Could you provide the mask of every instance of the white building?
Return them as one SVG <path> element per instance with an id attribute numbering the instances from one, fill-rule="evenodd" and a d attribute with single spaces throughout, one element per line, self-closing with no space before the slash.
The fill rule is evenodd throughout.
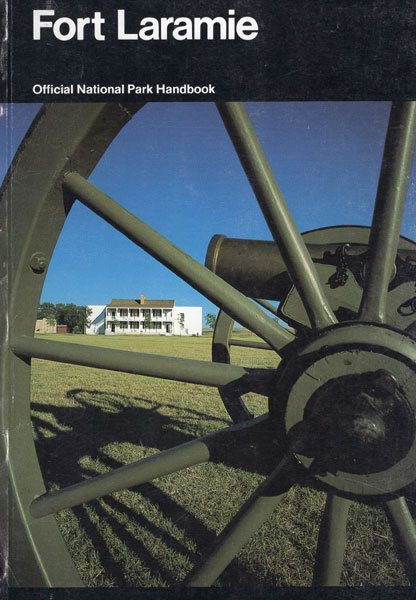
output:
<path id="1" fill-rule="evenodd" d="M 110 304 L 88 306 L 92 311 L 90 318 L 90 325 L 86 329 L 86 334 L 94 335 L 101 334 L 109 335 L 132 334 L 189 335 L 202 335 L 202 307 L 175 306 L 174 300 L 149 300 L 142 294 L 139 299 L 113 299 Z"/>

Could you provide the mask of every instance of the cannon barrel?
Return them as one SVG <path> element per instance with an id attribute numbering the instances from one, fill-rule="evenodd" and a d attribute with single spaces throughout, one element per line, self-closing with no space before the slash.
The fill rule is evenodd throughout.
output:
<path id="1" fill-rule="evenodd" d="M 290 289 L 292 284 L 281 254 L 276 242 L 245 239 L 231 238 L 221 234 L 217 234 L 212 237 L 208 247 L 204 265 L 241 292 L 250 297 L 274 300 L 283 300 Z M 339 249 L 347 246 L 347 242 L 342 241 L 338 243 L 324 244 L 305 244 L 314 262 L 319 263 L 333 265 L 335 270 L 339 260 Z M 367 244 L 348 244 L 348 260 L 357 262 L 361 261 L 364 269 L 368 248 Z M 398 257 L 416 273 L 416 252 L 408 249 L 398 249 Z"/>

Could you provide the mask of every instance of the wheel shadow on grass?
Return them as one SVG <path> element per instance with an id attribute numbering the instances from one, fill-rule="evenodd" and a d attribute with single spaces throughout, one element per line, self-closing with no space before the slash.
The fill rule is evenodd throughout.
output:
<path id="1" fill-rule="evenodd" d="M 133 398 L 117 394 L 107 394 L 97 390 L 74 389 L 66 392 L 72 406 L 55 406 L 32 402 L 32 422 L 35 434 L 38 457 L 47 489 L 62 488 L 157 452 L 191 441 L 197 437 L 189 431 L 198 431 L 200 421 L 204 420 L 209 428 L 222 429 L 231 423 L 225 419 L 211 416 L 200 411 L 163 403 L 156 403 L 143 398 Z M 199 555 L 215 540 L 216 532 L 156 484 L 149 483 L 73 508 L 73 515 L 97 554 L 100 567 L 106 574 L 106 585 L 124 586 L 165 584 L 178 585 L 191 564 L 197 562 Z M 220 580 L 223 585 L 254 586 L 262 585 L 262 581 L 234 560 Z M 262 474 L 259 465 L 250 464 L 244 451 L 238 451 L 229 455 L 224 465 Z M 154 556 L 155 545 L 164 556 L 180 555 L 181 568 L 169 568 L 170 562 L 162 556 Z M 134 571 L 125 564 L 137 561 L 137 570 L 145 574 L 144 579 L 134 575 Z M 168 414 L 174 410 L 176 415 Z"/>

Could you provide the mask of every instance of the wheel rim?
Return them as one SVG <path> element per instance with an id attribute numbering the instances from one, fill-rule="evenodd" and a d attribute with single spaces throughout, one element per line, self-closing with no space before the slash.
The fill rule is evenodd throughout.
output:
<path id="1" fill-rule="evenodd" d="M 354 331 L 351 326 L 340 326 L 327 300 L 311 259 L 296 228 L 242 107 L 236 103 L 219 104 L 219 110 L 245 170 L 298 293 L 306 309 L 313 333 L 300 350 L 294 336 L 268 317 L 253 303 L 213 274 L 202 268 L 145 225 L 87 182 L 86 178 L 110 141 L 140 106 L 88 105 L 49 107 L 41 114 L 13 164 L 2 190 L 2 210 L 8 209 L 12 247 L 9 264 L 11 332 L 10 346 L 5 355 L 10 376 L 6 383 L 9 396 L 24 399 L 3 409 L 3 421 L 9 432 L 8 446 L 11 481 L 15 504 L 11 512 L 17 534 L 11 541 L 14 584 L 64 586 L 81 585 L 51 514 L 61 509 L 207 460 L 227 443 L 242 442 L 246 436 L 271 440 L 275 435 L 275 375 L 267 370 L 259 373 L 231 365 L 201 364 L 197 361 L 140 355 L 140 365 L 133 356 L 129 367 L 124 354 L 95 352 L 93 358 L 67 344 L 51 343 L 33 339 L 33 324 L 48 261 L 59 233 L 72 202 L 78 198 L 87 206 L 217 304 L 259 336 L 284 359 L 278 375 L 283 372 L 290 384 L 285 392 L 288 407 L 286 452 L 266 479 L 223 532 L 201 566 L 196 568 L 188 581 L 189 586 L 212 584 L 244 543 L 269 515 L 299 476 L 298 458 L 304 450 L 302 437 L 289 434 L 303 418 L 294 421 L 291 394 L 298 380 L 285 370 L 288 358 L 315 351 L 316 340 L 342 330 Z M 34 451 L 28 404 L 23 403 L 29 395 L 30 359 L 34 357 L 199 383 L 224 389 L 270 390 L 271 417 L 261 417 L 166 452 L 152 460 L 135 465 L 120 474 L 119 469 L 104 482 L 99 477 L 53 494 L 46 494 Z M 370 241 L 370 256 L 359 317 L 367 331 L 391 331 L 393 354 L 398 343 L 397 332 L 385 328 L 387 290 L 398 245 L 401 217 L 415 136 L 414 104 L 404 103 L 393 106 Z M 335 495 L 340 490 L 333 486 L 330 491 L 321 530 L 315 582 L 322 585 L 338 585 L 341 571 L 348 500 Z M 397 530 L 413 574 L 416 554 L 416 531 L 404 499 L 383 498 L 383 503 Z M 61 131 L 56 145 L 47 157 L 37 149 L 46 143 L 48 132 L 64 120 L 68 123 L 68 137 Z M 18 213 L 30 188 L 36 189 L 41 201 L 19 218 Z M 408 473 L 387 493 L 396 495 L 414 479 Z M 399 364 L 414 361 L 409 336 Z M 42 236 L 41 225 L 48 214 L 52 226 Z M 23 464 L 16 459 L 23 447 L 30 458 Z M 402 387 L 410 374 L 394 373 Z M 354 336 L 342 342 L 351 348 L 358 343 Z M 396 136 L 398 123 L 403 126 L 404 134 Z M 355 487 L 351 493 L 358 500 L 362 496 Z M 415 448 L 413 443 L 403 451 L 407 455 Z M 311 466 L 303 460 L 302 475 Z M 25 554 L 16 552 L 17 545 L 25 547 Z M 35 173 L 28 184 L 29 166 Z"/>
<path id="2" fill-rule="evenodd" d="M 270 346 L 263 342 L 245 342 L 241 340 L 233 338 L 232 334 L 235 321 L 230 317 L 224 311 L 220 311 L 216 321 L 213 335 L 212 352 L 212 361 L 222 363 L 231 364 L 231 345 L 264 349 L 271 350 Z M 237 390 L 233 390 L 226 387 L 219 387 L 218 390 L 223 403 L 229 415 L 234 423 L 240 423 L 254 418 L 252 413 L 246 404 L 245 399 L 239 394 Z"/>
<path id="3" fill-rule="evenodd" d="M 133 105 L 128 109 L 122 106 L 97 104 L 93 105 L 52 105 L 42 109 L 29 131 L 16 156 L 3 185 L 1 196 L 2 222 L 9 223 L 9 304 L 9 322 L 13 324 L 14 334 L 11 330 L 9 335 L 33 335 L 36 312 L 46 271 L 41 265 L 44 256 L 48 262 L 72 201 L 64 198 L 59 183 L 65 171 L 72 165 L 88 176 L 112 139 L 141 105 Z M 10 553 L 13 565 L 10 570 L 11 582 L 16 585 L 78 586 L 82 584 L 52 516 L 40 521 L 31 516 L 29 507 L 34 496 L 43 494 L 45 490 L 35 451 L 27 399 L 30 395 L 30 359 L 20 358 L 8 351 L 2 359 L 7 375 L 3 378 L 4 396 L 11 398 L 9 407 L 3 406 L 2 422 L 8 433 L 8 448 L 2 448 L 9 461 L 10 483 L 10 505 L 8 511 L 12 518 L 9 528 L 17 534 L 10 537 Z M 27 201 L 28 194 L 35 196 L 32 203 Z M 34 262 L 39 254 L 42 258 L 39 264 Z M 52 130 L 59 134 L 49 138 Z M 23 452 L 27 460 L 20 460 Z M 12 402 L 13 396 L 21 401 Z"/>

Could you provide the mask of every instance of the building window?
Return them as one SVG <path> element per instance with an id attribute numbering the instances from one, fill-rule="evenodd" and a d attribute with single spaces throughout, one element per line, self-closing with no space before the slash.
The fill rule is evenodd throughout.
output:
<path id="1" fill-rule="evenodd" d="M 139 311 L 136 309 L 131 309 L 130 312 L 130 316 L 133 317 L 138 317 L 139 315 Z"/>
<path id="2" fill-rule="evenodd" d="M 162 326 L 161 322 L 153 322 L 153 324 L 152 325 L 155 330 L 160 330 Z"/>
<path id="3" fill-rule="evenodd" d="M 119 309 L 119 315 L 122 317 L 127 317 L 128 315 L 128 309 Z"/>
<path id="4" fill-rule="evenodd" d="M 121 322 L 119 325 L 120 329 L 124 330 L 127 329 L 128 323 L 126 322 Z"/>
<path id="5" fill-rule="evenodd" d="M 130 329 L 137 329 L 138 325 L 136 322 L 132 322 L 131 320 L 130 325 Z"/>
<path id="6" fill-rule="evenodd" d="M 161 309 L 153 309 L 153 317 L 160 317 L 162 316 L 162 312 Z"/>

